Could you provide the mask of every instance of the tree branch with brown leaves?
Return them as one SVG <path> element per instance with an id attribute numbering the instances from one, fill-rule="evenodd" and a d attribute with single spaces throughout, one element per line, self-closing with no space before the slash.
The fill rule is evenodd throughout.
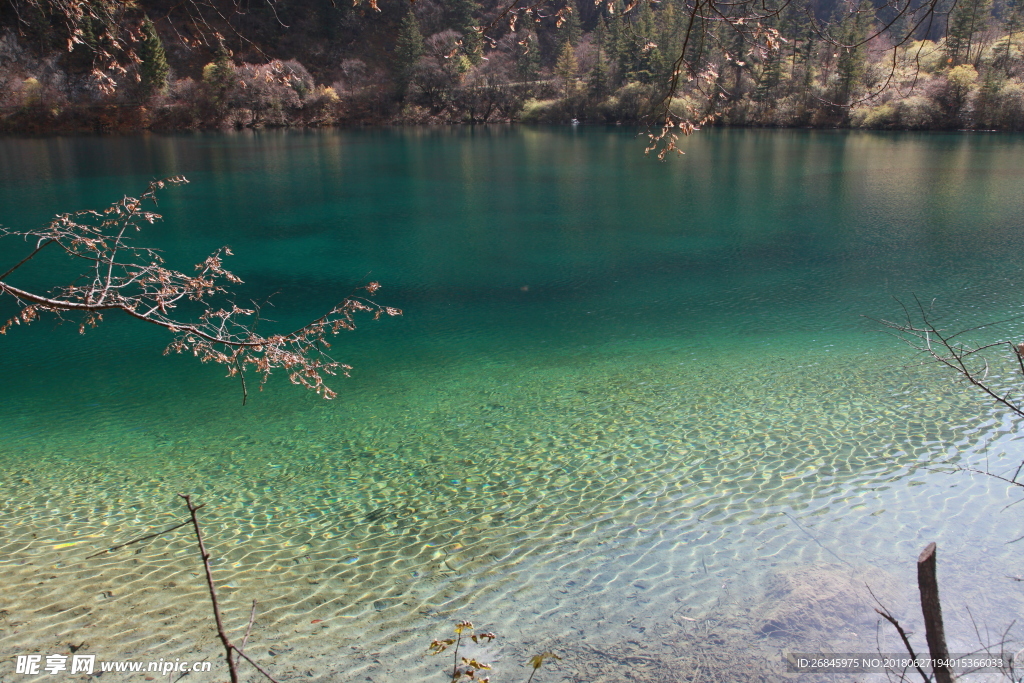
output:
<path id="1" fill-rule="evenodd" d="M 162 217 L 145 207 L 156 206 L 157 192 L 171 186 L 186 184 L 188 180 L 181 176 L 153 182 L 138 198 L 126 196 L 101 212 L 88 210 L 58 215 L 44 228 L 19 233 L 0 226 L 0 238 L 19 238 L 33 246 L 27 255 L 0 276 L 0 294 L 14 297 L 22 309 L 0 326 L 0 334 L 6 334 L 14 325 L 29 324 L 48 312 L 62 319 L 68 314 L 80 315 L 79 332 L 98 325 L 106 311 L 120 311 L 130 317 L 168 329 L 175 337 L 164 352 L 189 353 L 203 361 L 226 365 L 229 376 L 239 376 L 243 386 L 243 404 L 247 395 L 244 373 L 249 369 L 259 374 L 261 388 L 275 369 L 284 369 L 292 383 L 301 385 L 330 400 L 337 394 L 325 384 L 325 376 L 347 375 L 351 367 L 330 357 L 328 338 L 345 330 L 354 330 L 356 313 L 369 313 L 375 318 L 402 315 L 399 309 L 379 305 L 365 296 L 349 296 L 322 316 L 293 331 L 266 336 L 256 331 L 260 322 L 259 307 L 243 308 L 231 301 L 230 287 L 243 281 L 224 267 L 224 258 L 233 254 L 227 247 L 220 248 L 196 266 L 194 275 L 167 268 L 158 250 L 134 245 L 131 238 L 146 224 L 154 224 Z M 68 258 L 82 263 L 83 273 L 74 282 L 41 294 L 11 285 L 7 280 L 29 264 L 43 249 L 62 250 Z M 191 318 L 178 314 L 178 308 L 191 302 L 200 312 Z M 371 297 L 381 286 L 375 281 L 361 288 Z"/>

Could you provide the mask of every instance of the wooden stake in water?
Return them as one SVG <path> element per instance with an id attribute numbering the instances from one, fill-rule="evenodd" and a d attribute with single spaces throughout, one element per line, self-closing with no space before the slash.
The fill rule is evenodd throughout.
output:
<path id="1" fill-rule="evenodd" d="M 921 553 L 918 560 L 918 580 L 927 641 L 932 659 L 940 663 L 932 669 L 937 683 L 952 683 L 952 673 L 945 663 L 949 657 L 944 631 L 936 574 L 936 544 L 932 541 Z"/>

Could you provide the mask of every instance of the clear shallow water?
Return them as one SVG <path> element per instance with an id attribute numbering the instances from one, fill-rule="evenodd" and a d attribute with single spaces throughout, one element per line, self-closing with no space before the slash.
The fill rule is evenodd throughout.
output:
<path id="1" fill-rule="evenodd" d="M 406 312 L 339 338 L 336 355 L 357 368 L 329 403 L 278 380 L 242 408 L 238 386 L 187 358 L 163 357 L 164 335 L 115 318 L 85 336 L 47 322 L 0 337 L 0 482 L 0 566 L 10 606 L 0 639 L 2 655 L 57 651 L 85 640 L 102 660 L 218 657 L 191 539 L 179 534 L 88 561 L 85 556 L 183 518 L 175 493 L 186 490 L 208 504 L 202 513 L 231 625 L 243 626 L 253 597 L 261 604 L 253 648 L 277 671 L 321 680 L 428 680 L 442 665 L 421 653 L 457 619 L 469 618 L 503 637 L 502 680 L 514 680 L 527 656 L 552 646 L 568 655 L 548 680 L 621 680 L 627 666 L 642 680 L 683 679 L 692 669 L 683 645 L 694 639 L 741 656 L 744 647 L 762 658 L 798 641 L 763 633 L 778 575 L 816 565 L 887 571 L 892 601 L 913 595 L 915 556 L 927 541 L 938 540 L 951 639 L 967 651 L 976 644 L 967 614 L 1000 628 L 1022 611 L 1020 544 L 1005 543 L 1024 532 L 1014 495 L 992 481 L 923 468 L 936 459 L 1015 464 L 1024 452 L 1010 423 L 978 397 L 913 357 L 862 315 L 895 316 L 894 295 L 939 296 L 938 309 L 965 326 L 1019 310 L 1024 138 L 707 130 L 687 141 L 687 156 L 668 165 L 647 161 L 629 130 L 495 129 L 0 140 L 0 209 L 6 226 L 39 225 L 57 210 L 100 207 L 156 177 L 184 173 L 193 184 L 166 192 L 152 240 L 183 268 L 228 243 L 248 297 L 271 294 L 283 325 L 319 313 L 370 277 L 385 285 L 377 298 Z M 816 635 L 841 652 L 870 634 L 848 630 Z M 43 287 L 45 272 L 19 281 Z"/>

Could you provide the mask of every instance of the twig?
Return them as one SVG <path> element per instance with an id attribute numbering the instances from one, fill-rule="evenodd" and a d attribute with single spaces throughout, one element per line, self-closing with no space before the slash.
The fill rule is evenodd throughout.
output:
<path id="1" fill-rule="evenodd" d="M 243 652 L 233 645 L 230 647 L 239 655 L 247 661 L 265 677 L 273 683 L 279 683 L 275 678 L 260 665 Z"/>
<path id="2" fill-rule="evenodd" d="M 38 246 L 29 254 L 24 258 L 1 275 L 0 276 L 0 280 L 4 280 L 12 273 L 31 259 L 40 251 L 45 247 L 55 242 L 55 240 L 52 239 L 40 242 Z"/>
<path id="3" fill-rule="evenodd" d="M 1017 317 L 964 329 L 952 334 L 945 333 L 932 322 L 928 311 L 919 299 L 914 296 L 920 322 L 916 322 L 907 307 L 899 299 L 895 299 L 903 309 L 905 322 L 901 323 L 869 318 L 894 331 L 894 335 L 915 349 L 928 355 L 935 361 L 957 373 L 971 384 L 979 388 L 991 398 L 1008 408 L 1020 417 L 1024 417 L 1024 409 L 1012 400 L 1009 393 L 1001 394 L 986 383 L 986 372 L 977 373 L 966 364 L 971 357 L 993 348 L 1006 347 L 1015 358 L 1018 365 L 1024 375 L 1024 360 L 1021 356 L 1021 349 L 1009 341 L 999 341 L 975 347 L 953 342 L 955 338 L 963 334 L 1018 319 Z"/>
<path id="4" fill-rule="evenodd" d="M 236 661 L 232 654 L 234 652 L 254 666 L 257 670 L 273 683 L 279 683 L 270 674 L 240 649 L 232 644 L 224 628 L 218 601 L 210 563 L 210 555 L 206 550 L 196 512 L 203 506 L 194 506 L 191 501 L 190 496 L 186 494 L 177 494 L 185 501 L 190 513 L 191 519 L 196 535 L 205 571 L 208 590 L 210 596 L 219 638 L 224 646 L 226 659 L 232 683 L 238 683 L 238 674 Z M 255 617 L 255 601 L 254 601 L 249 623 L 243 643 L 243 648 Z"/>
<path id="5" fill-rule="evenodd" d="M 912 659 L 916 662 L 917 656 L 910 642 L 907 634 L 896 619 L 883 609 L 874 608 L 876 612 L 888 621 L 895 627 Z M 920 667 L 915 664 L 915 668 L 919 673 L 925 683 L 931 683 L 931 679 L 927 675 Z"/>
<path id="6" fill-rule="evenodd" d="M 896 629 L 913 661 L 917 662 L 917 656 L 910 642 L 907 634 L 896 619 L 892 616 L 871 589 L 870 585 L 865 584 L 868 591 L 879 607 L 874 610 L 892 624 Z M 920 674 L 925 683 L 931 683 L 930 679 L 920 667 L 915 665 L 916 669 Z"/>
<path id="7" fill-rule="evenodd" d="M 849 562 L 845 560 L 833 551 L 825 546 L 808 530 L 793 517 L 789 513 L 783 512 L 795 525 L 809 537 L 820 547 L 841 562 L 849 566 L 853 566 Z M 706 565 L 705 567 L 705 574 L 706 572 Z"/>
<path id="8" fill-rule="evenodd" d="M 211 568 L 209 561 L 210 556 L 205 547 L 198 519 L 196 514 L 199 508 L 192 505 L 189 494 L 179 494 L 185 501 L 188 508 L 196 535 L 204 567 L 208 590 L 211 599 L 218 635 L 224 647 L 232 683 L 238 683 L 237 668 L 231 655 L 233 647 L 224 629 Z"/>
<path id="9" fill-rule="evenodd" d="M 243 398 L 242 405 L 245 406 L 247 401 L 248 392 L 245 378 L 244 369 L 238 361 L 237 356 L 234 360 L 234 366 L 239 376 L 242 388 Z"/>
<path id="10" fill-rule="evenodd" d="M 113 546 L 105 550 L 98 552 L 86 557 L 85 559 L 91 559 L 107 553 L 113 552 L 117 550 L 139 542 L 153 538 L 173 531 L 189 524 L 191 521 L 186 521 L 162 531 L 137 538 L 125 543 Z M 201 509 L 204 505 L 200 505 L 196 509 Z"/>
<path id="11" fill-rule="evenodd" d="M 458 680 L 458 654 L 459 648 L 461 644 L 461 632 L 457 632 L 457 639 L 454 650 L 453 660 L 452 681 L 454 682 Z"/>
<path id="12" fill-rule="evenodd" d="M 255 619 L 257 601 L 253 599 L 250 617 L 243 639 L 240 651 L 244 651 Z"/>

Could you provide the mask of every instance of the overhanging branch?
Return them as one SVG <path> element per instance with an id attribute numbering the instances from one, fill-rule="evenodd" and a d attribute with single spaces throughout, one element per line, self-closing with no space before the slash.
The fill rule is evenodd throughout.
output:
<path id="1" fill-rule="evenodd" d="M 321 317 L 287 333 L 266 335 L 256 331 L 260 320 L 257 307 L 216 306 L 214 301 L 232 297 L 230 287 L 243 281 L 224 267 L 224 258 L 233 254 L 227 247 L 220 248 L 195 267 L 195 276 L 167 268 L 157 250 L 133 245 L 128 238 L 146 223 L 153 224 L 162 217 L 143 208 L 146 202 L 155 202 L 157 190 L 188 182 L 183 176 L 155 182 L 138 198 L 125 197 L 101 212 L 91 210 L 59 215 L 43 229 L 19 233 L 0 227 L 0 237 L 18 237 L 35 240 L 37 247 L 0 277 L 0 296 L 9 295 L 23 305 L 19 313 L 0 325 L 0 334 L 6 333 L 12 326 L 31 323 L 42 314 L 78 313 L 84 316 L 79 331 L 99 323 L 105 311 L 120 311 L 131 317 L 167 329 L 176 336 L 164 352 L 190 353 L 204 362 L 216 362 L 228 367 L 228 376 L 241 376 L 244 400 L 248 393 L 243 374 L 248 367 L 261 375 L 261 388 L 275 369 L 284 369 L 292 382 L 306 387 L 329 399 L 337 394 L 324 383 L 324 375 L 346 374 L 352 368 L 329 357 L 327 337 L 355 328 L 355 314 L 370 313 L 375 318 L 402 315 L 399 309 L 378 304 L 364 296 L 350 295 Z M 40 250 L 55 243 L 70 257 L 85 260 L 88 269 L 70 284 L 55 288 L 50 294 L 39 294 L 2 280 L 30 262 Z M 196 317 L 181 316 L 175 309 L 186 302 L 200 309 Z M 372 297 L 381 287 L 374 281 L 360 288 Z"/>

